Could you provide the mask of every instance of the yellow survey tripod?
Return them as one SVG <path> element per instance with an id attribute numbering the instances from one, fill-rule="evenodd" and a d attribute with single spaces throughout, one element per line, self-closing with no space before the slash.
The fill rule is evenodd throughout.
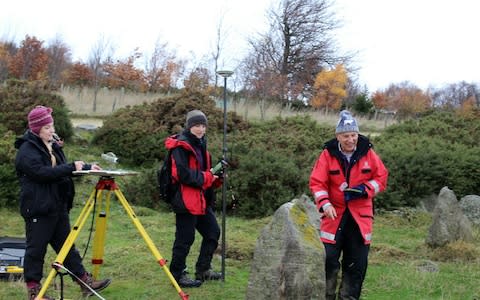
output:
<path id="1" fill-rule="evenodd" d="M 63 264 L 65 259 L 77 238 L 80 231 L 94 208 L 98 213 L 95 225 L 96 226 L 94 239 L 92 260 L 93 268 L 92 276 L 96 279 L 103 261 L 107 219 L 110 212 L 110 199 L 113 192 L 122 205 L 144 240 L 159 264 L 163 269 L 173 285 L 182 299 L 187 300 L 189 296 L 182 291 L 166 264 L 166 260 L 161 255 L 139 220 L 115 181 L 115 176 L 123 176 L 137 174 L 135 172 L 123 171 L 97 170 L 90 170 L 88 171 L 80 171 L 74 172 L 75 174 L 92 175 L 100 176 L 96 185 L 75 223 L 72 228 L 70 233 L 52 265 L 52 268 L 36 299 L 42 299 L 45 294 L 48 287 Z M 105 190 L 106 196 L 104 202 L 103 193 Z"/>

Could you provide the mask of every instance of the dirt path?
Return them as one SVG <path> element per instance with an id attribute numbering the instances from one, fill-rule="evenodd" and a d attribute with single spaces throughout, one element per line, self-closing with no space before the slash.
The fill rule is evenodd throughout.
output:
<path id="1" fill-rule="evenodd" d="M 91 127 L 89 126 L 101 127 L 103 124 L 103 120 L 96 118 L 72 118 L 71 120 L 73 127 L 84 126 L 86 126 Z"/>

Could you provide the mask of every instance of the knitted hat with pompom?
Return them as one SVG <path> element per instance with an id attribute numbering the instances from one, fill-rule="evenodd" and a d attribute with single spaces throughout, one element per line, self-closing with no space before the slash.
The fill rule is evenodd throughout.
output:
<path id="1" fill-rule="evenodd" d="M 29 112 L 28 117 L 28 124 L 29 128 L 33 133 L 38 134 L 43 126 L 50 124 L 52 124 L 54 120 L 53 119 L 52 115 L 53 109 L 49 107 L 41 106 L 37 106 Z"/>
<path id="2" fill-rule="evenodd" d="M 346 110 L 342 110 L 340 113 L 340 118 L 337 124 L 335 133 L 354 132 L 359 132 L 359 129 L 358 124 L 355 118 L 354 119 L 350 112 Z"/>

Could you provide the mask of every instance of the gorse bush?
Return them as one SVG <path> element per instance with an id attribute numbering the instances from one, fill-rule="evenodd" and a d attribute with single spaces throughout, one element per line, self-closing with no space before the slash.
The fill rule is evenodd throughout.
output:
<path id="1" fill-rule="evenodd" d="M 480 194 L 480 144 L 480 115 L 477 111 L 468 117 L 450 112 L 430 112 L 419 117 L 388 128 L 372 140 L 376 151 L 381 157 L 390 172 L 387 190 L 375 198 L 376 207 L 387 209 L 409 206 L 417 206 L 421 200 L 436 194 L 446 185 L 460 198 L 469 194 Z M 234 113 L 228 113 L 227 124 L 227 158 L 231 164 L 228 170 L 226 201 L 229 208 L 234 207 L 237 215 L 251 218 L 270 215 L 282 204 L 304 193 L 310 195 L 308 182 L 313 164 L 322 150 L 325 142 L 334 137 L 334 126 L 324 126 L 307 116 L 274 119 L 270 121 L 247 123 Z M 160 99 L 150 104 L 144 104 L 119 110 L 106 119 L 103 126 L 94 133 L 91 144 L 83 139 L 80 146 L 71 141 L 66 149 L 69 158 L 94 159 L 102 152 L 112 151 L 120 158 L 121 166 L 140 171 L 139 175 L 126 179 L 126 184 L 122 189 L 126 196 L 133 204 L 156 208 L 167 208 L 159 201 L 155 173 L 166 153 L 164 141 L 167 136 L 180 132 L 185 122 L 185 114 L 192 109 L 201 109 L 208 116 L 208 147 L 215 162 L 223 156 L 223 112 L 209 96 L 197 93 L 191 93 Z M 68 139 L 74 133 L 62 98 L 47 92 L 40 84 L 21 81 L 11 81 L 0 87 L 0 132 L 4 137 L 1 142 L 0 155 L 0 206 L 11 206 L 16 204 L 18 196 L 18 184 L 14 169 L 15 150 L 13 146 L 14 137 L 23 134 L 27 126 L 26 117 L 30 109 L 39 104 L 54 107 L 55 126 L 60 135 Z M 222 189 L 218 189 L 217 199 L 221 199 Z M 217 207 L 221 207 L 221 201 L 217 201 Z"/>
<path id="2" fill-rule="evenodd" d="M 31 109 L 38 105 L 48 106 L 53 108 L 54 123 L 56 132 L 65 140 L 69 141 L 73 134 L 73 128 L 68 114 L 68 110 L 63 99 L 59 96 L 46 89 L 40 82 L 32 82 L 16 80 L 8 80 L 5 84 L 0 86 L 0 121 L 7 129 L 12 131 L 17 135 L 23 134 L 28 127 L 27 115 Z"/>
<path id="3" fill-rule="evenodd" d="M 308 193 L 308 179 L 314 162 L 322 149 L 324 142 L 332 137 L 333 129 L 329 127 L 322 127 L 309 117 L 295 117 L 286 119 L 277 118 L 271 121 L 252 124 L 230 132 L 227 138 L 227 158 L 232 165 L 228 168 L 227 190 L 226 201 L 229 209 L 235 205 L 235 214 L 246 217 L 258 217 L 272 214 L 279 206 L 304 193 Z M 166 208 L 166 206 L 158 203 L 158 192 L 155 180 L 155 172 L 160 163 L 154 162 L 153 167 L 142 170 L 141 174 L 132 179 L 124 189 L 125 194 L 130 201 L 136 204 L 154 207 Z M 221 155 L 222 133 L 209 129 L 208 137 L 213 159 Z M 217 208 L 221 209 L 222 190 L 217 191 Z"/>
<path id="4" fill-rule="evenodd" d="M 55 120 L 55 128 L 57 133 L 68 141 L 73 134 L 73 130 L 64 101 L 58 96 L 45 89 L 40 82 L 31 82 L 16 80 L 9 80 L 0 86 L 0 135 L 3 137 L 0 142 L 0 206 L 15 207 L 18 201 L 19 187 L 14 165 L 16 152 L 14 145 L 15 137 L 22 135 L 28 127 L 27 115 L 29 111 L 37 105 L 45 105 L 53 108 L 53 116 Z"/>
<path id="5" fill-rule="evenodd" d="M 394 125 L 388 128 L 378 139 L 376 145 L 390 173 L 387 192 L 380 195 L 376 200 L 378 207 L 391 208 L 405 206 L 417 206 L 421 200 L 438 193 L 442 187 L 447 186 L 454 191 L 459 198 L 469 194 L 480 194 L 480 173 L 479 169 L 480 157 L 480 147 L 478 143 L 480 132 L 474 129 L 480 127 L 480 118 L 465 118 L 452 113 L 436 112 L 416 120 L 407 121 L 399 125 Z"/>
<path id="6" fill-rule="evenodd" d="M 19 189 L 19 185 L 17 179 L 14 165 L 15 157 L 16 152 L 13 144 L 15 139 L 15 137 L 12 131 L 7 131 L 4 127 L 0 125 L 0 134 L 2 134 L 2 139 L 0 139 L 0 180 L 1 184 L 0 187 L 0 207 L 12 207 L 16 205 L 18 197 Z"/>
<path id="7" fill-rule="evenodd" d="M 294 117 L 285 119 L 278 118 L 271 121 L 252 124 L 249 129 L 241 132 L 236 136 L 230 147 L 234 147 L 233 161 L 238 162 L 238 166 L 229 173 L 228 182 L 229 200 L 232 195 L 237 202 L 238 213 L 247 217 L 254 217 L 270 215 L 281 205 L 304 193 L 309 193 L 308 182 L 313 164 L 321 151 L 325 142 L 333 136 L 333 128 L 319 126 L 316 122 L 309 117 Z"/>
<path id="8" fill-rule="evenodd" d="M 239 129 L 229 131 L 227 141 L 227 159 L 232 163 L 228 173 L 226 202 L 229 208 L 234 207 L 237 215 L 251 218 L 270 215 L 281 205 L 304 193 L 309 194 L 308 182 L 312 166 L 323 148 L 324 143 L 335 136 L 333 127 L 318 125 L 312 118 L 302 116 L 283 119 L 279 118 L 269 121 L 252 123 Z M 460 197 L 467 194 L 480 194 L 476 183 L 480 181 L 478 167 L 480 162 L 478 157 L 479 149 L 473 143 L 475 136 L 479 133 L 470 131 L 478 125 L 476 119 L 464 119 L 450 113 L 435 113 L 391 127 L 380 136 L 372 139 L 376 151 L 382 158 L 390 173 L 387 190 L 375 198 L 376 208 L 390 209 L 406 206 L 417 206 L 421 200 L 437 194 L 443 186 L 449 186 Z M 155 207 L 158 196 L 154 179 L 154 172 L 159 164 L 155 162 L 145 166 L 147 170 L 136 181 L 132 188 L 126 188 L 129 197 L 139 204 Z M 222 135 L 219 129 L 209 128 L 209 147 L 215 158 L 221 156 Z M 160 151 L 164 151 L 163 144 L 158 144 Z M 218 190 L 217 199 L 221 199 L 221 190 Z M 217 200 L 218 209 L 222 204 Z"/>
<path id="9" fill-rule="evenodd" d="M 215 137 L 223 127 L 223 114 L 221 110 L 215 107 L 215 102 L 207 96 L 199 93 L 185 94 L 159 99 L 153 103 L 124 108 L 117 111 L 105 120 L 103 125 L 95 134 L 92 142 L 103 147 L 105 151 L 113 151 L 124 163 L 137 166 L 151 166 L 155 161 L 162 160 L 166 153 L 164 141 L 167 136 L 180 132 L 184 125 L 187 112 L 194 109 L 201 109 L 208 117 L 208 137 L 212 136 L 214 141 L 220 140 Z M 233 127 L 240 129 L 245 128 L 246 124 L 236 114 L 229 113 L 228 120 L 228 130 L 231 131 Z"/>

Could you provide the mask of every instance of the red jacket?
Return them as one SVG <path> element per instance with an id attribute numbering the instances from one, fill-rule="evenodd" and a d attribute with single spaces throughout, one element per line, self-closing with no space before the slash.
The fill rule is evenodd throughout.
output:
<path id="1" fill-rule="evenodd" d="M 352 156 L 350 163 L 345 162 L 341 153 L 336 139 L 329 141 L 325 146 L 314 166 L 311 174 L 309 186 L 314 197 L 318 210 L 327 203 L 331 203 L 337 211 L 337 217 L 333 220 L 329 218 L 322 218 L 321 227 L 321 240 L 326 243 L 330 243 L 335 244 L 335 235 L 343 215 L 348 205 L 350 212 L 358 225 L 362 234 L 365 244 L 371 243 L 373 220 L 373 198 L 385 189 L 387 184 L 388 172 L 380 158 L 374 151 L 370 142 L 365 136 L 359 135 L 356 150 Z M 367 197 L 349 201 L 348 204 L 345 202 L 343 190 L 347 187 L 353 187 L 361 184 L 365 184 L 368 195 Z"/>
<path id="2" fill-rule="evenodd" d="M 208 151 L 204 149 L 205 170 L 202 170 L 194 149 L 191 143 L 196 140 L 187 133 L 180 135 L 175 135 L 168 137 L 165 141 L 166 150 L 175 149 L 172 152 L 172 176 L 174 181 L 180 183 L 179 192 L 176 193 L 172 202 L 172 207 L 175 213 L 183 213 L 187 212 L 194 215 L 204 215 L 206 212 L 206 208 L 209 203 L 213 204 L 215 202 L 213 188 L 221 184 L 221 180 L 213 181 L 213 174 L 209 171 L 211 167 L 211 156 Z M 175 151 L 177 147 L 181 151 Z"/>

